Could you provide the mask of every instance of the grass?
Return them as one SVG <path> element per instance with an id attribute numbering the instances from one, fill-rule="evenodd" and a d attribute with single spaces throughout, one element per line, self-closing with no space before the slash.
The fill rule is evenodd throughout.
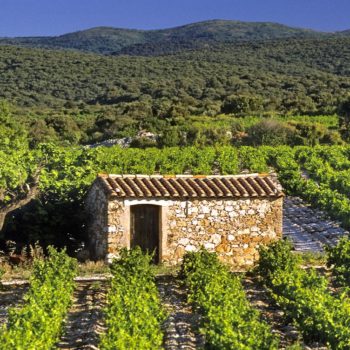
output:
<path id="1" fill-rule="evenodd" d="M 297 252 L 296 254 L 300 255 L 302 261 L 302 265 L 310 267 L 313 266 L 326 266 L 327 256 L 325 253 L 319 252 Z"/>
<path id="2" fill-rule="evenodd" d="M 109 266 L 103 261 L 87 261 L 83 263 L 79 263 L 78 270 L 78 276 L 85 276 L 94 275 L 107 274 L 111 271 L 109 271 Z"/>
<path id="3" fill-rule="evenodd" d="M 0 266 L 0 269 L 4 271 L 4 273 L 1 279 L 2 281 L 19 280 L 23 280 L 29 279 L 32 269 L 32 264 L 28 263 L 17 265 L 14 266 L 6 262 L 2 262 Z"/>

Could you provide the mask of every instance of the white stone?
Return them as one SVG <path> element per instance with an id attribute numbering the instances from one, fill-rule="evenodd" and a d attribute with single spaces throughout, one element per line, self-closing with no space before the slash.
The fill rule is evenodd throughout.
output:
<path id="1" fill-rule="evenodd" d="M 179 244 L 185 246 L 189 243 L 189 239 L 187 238 L 181 238 L 178 242 Z"/>
<path id="2" fill-rule="evenodd" d="M 243 248 L 246 249 L 250 246 L 246 243 L 244 245 L 243 243 Z"/>
<path id="3" fill-rule="evenodd" d="M 228 241 L 233 241 L 235 238 L 235 236 L 230 234 L 227 236 Z"/>
<path id="4" fill-rule="evenodd" d="M 188 245 L 185 247 L 185 251 L 192 252 L 196 251 L 197 250 L 195 246 L 193 245 Z"/>
<path id="5" fill-rule="evenodd" d="M 206 206 L 204 206 L 201 208 L 201 212 L 205 214 L 211 213 L 210 212 L 210 208 Z"/>
<path id="6" fill-rule="evenodd" d="M 106 256 L 106 258 L 105 258 L 107 263 L 110 264 L 112 263 L 114 259 L 118 258 L 117 254 L 108 253 Z"/>
<path id="7" fill-rule="evenodd" d="M 233 206 L 229 205 L 227 206 L 225 206 L 225 211 L 229 212 L 233 211 Z"/>
<path id="8" fill-rule="evenodd" d="M 255 213 L 256 212 L 252 209 L 249 209 L 248 211 L 248 215 L 254 215 Z"/>
<path id="9" fill-rule="evenodd" d="M 254 263 L 254 261 L 249 259 L 247 259 L 246 261 L 245 259 L 245 264 L 248 265 L 253 265 Z"/>
<path id="10" fill-rule="evenodd" d="M 196 226 L 198 224 L 198 220 L 192 220 L 192 225 Z"/>
<path id="11" fill-rule="evenodd" d="M 112 225 L 108 227 L 108 233 L 113 233 L 117 232 L 117 229 L 115 225 Z"/>
<path id="12" fill-rule="evenodd" d="M 234 217 L 238 217 L 239 215 L 236 211 L 233 211 L 229 212 L 229 217 L 233 218 Z"/>
<path id="13" fill-rule="evenodd" d="M 204 248 L 210 250 L 210 249 L 214 249 L 215 247 L 215 245 L 213 243 L 207 242 L 205 243 L 204 244 Z"/>
<path id="14" fill-rule="evenodd" d="M 211 216 L 216 217 L 218 214 L 218 210 L 214 209 L 211 211 Z"/>
<path id="15" fill-rule="evenodd" d="M 254 226 L 252 227 L 251 228 L 251 232 L 259 232 L 260 231 L 259 228 L 260 227 Z"/>
<path id="16" fill-rule="evenodd" d="M 214 243 L 216 245 L 220 243 L 221 241 L 221 235 L 217 234 L 213 234 L 210 239 L 210 242 Z"/>

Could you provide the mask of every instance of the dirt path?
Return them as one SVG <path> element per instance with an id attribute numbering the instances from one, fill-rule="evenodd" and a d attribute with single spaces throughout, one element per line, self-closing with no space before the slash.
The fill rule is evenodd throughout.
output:
<path id="1" fill-rule="evenodd" d="M 0 286 L 0 326 L 6 323 L 8 318 L 8 310 L 12 307 L 19 306 L 22 302 L 23 297 L 29 286 L 28 284 L 24 284 L 18 285 L 13 284 L 9 285 Z"/>
<path id="2" fill-rule="evenodd" d="M 66 322 L 63 336 L 57 346 L 58 349 L 98 349 L 99 338 L 99 334 L 104 331 L 103 322 L 103 315 L 102 310 L 105 304 L 105 300 L 107 292 L 107 282 L 96 281 L 98 282 L 78 282 L 73 297 L 73 303 L 68 315 Z"/>
<path id="3" fill-rule="evenodd" d="M 166 350 L 189 349 L 199 349 L 204 347 L 204 340 L 202 336 L 200 336 L 198 330 L 199 316 L 193 313 L 191 307 L 186 300 L 186 292 L 181 286 L 179 280 L 172 276 L 159 276 L 157 279 L 157 284 L 163 304 L 169 315 L 163 326 L 165 334 L 164 339 L 164 346 Z"/>

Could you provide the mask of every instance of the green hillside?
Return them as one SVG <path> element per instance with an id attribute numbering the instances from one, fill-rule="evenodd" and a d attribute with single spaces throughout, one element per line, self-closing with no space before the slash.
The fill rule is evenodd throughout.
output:
<path id="1" fill-rule="evenodd" d="M 304 29 L 290 27 L 276 23 L 254 22 L 246 22 L 222 20 L 213 20 L 190 24 L 178 27 L 160 30 L 135 30 L 105 27 L 99 27 L 54 37 L 39 37 L 5 38 L 0 39 L 0 44 L 15 45 L 50 48 L 73 49 L 105 54 L 118 53 L 122 50 L 127 53 L 128 46 L 132 48 L 136 45 L 141 45 L 160 47 L 171 45 L 176 45 L 182 48 L 195 48 L 206 43 L 221 42 L 225 42 L 230 43 L 240 41 L 246 41 L 298 37 L 322 37 L 327 36 L 327 34 Z"/>
<path id="2" fill-rule="evenodd" d="M 159 57 L 141 57 L 119 56 L 112 57 L 75 52 L 55 51 L 4 46 L 0 47 L 0 97 L 5 98 L 20 106 L 60 107 L 67 103 L 74 104 L 94 104 L 122 106 L 123 114 L 131 114 L 134 109 L 142 108 L 142 115 L 147 114 L 161 115 L 173 105 L 181 106 L 182 113 L 209 114 L 231 111 L 225 101 L 232 95 L 241 95 L 255 97 L 259 103 L 259 110 L 298 113 L 333 113 L 339 100 L 347 94 L 350 86 L 350 38 L 332 39 L 297 39 L 279 40 L 262 43 L 249 43 L 216 45 L 209 48 Z M 136 107 L 146 105 L 150 108 Z"/>
<path id="3" fill-rule="evenodd" d="M 169 133 L 159 144 L 174 145 L 211 144 L 217 142 L 228 142 L 227 135 L 238 135 L 238 143 L 252 125 L 258 123 L 260 117 L 275 116 L 288 117 L 282 120 L 283 143 L 323 142 L 338 143 L 340 137 L 329 133 L 337 123 L 321 119 L 322 126 L 313 126 L 312 132 L 317 141 L 309 135 L 310 127 L 290 125 L 293 121 L 299 123 L 304 121 L 290 116 L 300 116 L 335 115 L 341 101 L 348 95 L 350 86 L 350 37 L 343 35 L 326 35 L 273 24 L 224 21 L 209 21 L 163 31 L 127 31 L 110 28 L 99 28 L 62 36 L 59 40 L 100 52 L 109 52 L 110 48 L 119 45 L 119 50 L 110 55 L 104 55 L 74 50 L 57 50 L 7 45 L 0 45 L 0 99 L 7 99 L 12 105 L 17 119 L 26 125 L 33 143 L 55 140 L 73 143 L 93 143 L 112 138 L 136 135 L 142 129 L 153 131 L 158 135 Z M 291 127 L 295 136 L 293 142 L 288 139 Z M 276 128 L 280 125 L 270 124 L 263 127 Z M 41 38 L 33 38 L 32 42 L 40 43 Z M 101 39 L 101 33 L 105 33 L 105 40 Z M 240 40 L 250 36 L 253 40 Z M 198 38 L 191 42 L 187 38 Z M 278 35 L 283 37 L 271 39 Z"/>

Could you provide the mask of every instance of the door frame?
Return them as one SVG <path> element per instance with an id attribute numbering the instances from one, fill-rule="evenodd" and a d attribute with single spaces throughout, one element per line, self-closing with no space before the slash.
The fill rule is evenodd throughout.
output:
<path id="1" fill-rule="evenodd" d="M 138 219 L 137 212 L 137 208 L 152 208 L 152 215 L 154 210 L 156 225 L 157 225 L 156 229 L 152 230 L 151 237 L 152 242 L 154 239 L 155 247 L 151 249 L 156 249 L 156 254 L 154 257 L 155 262 L 158 263 L 160 260 L 160 249 L 161 241 L 160 237 L 161 227 L 161 206 L 152 204 L 135 204 L 130 206 L 130 247 L 133 240 L 138 233 L 132 232 L 133 228 L 135 231 L 136 221 Z M 155 238 L 153 233 L 154 233 L 158 236 Z M 142 229 L 138 231 L 142 231 Z M 140 248 L 143 249 L 143 247 Z"/>
<path id="2" fill-rule="evenodd" d="M 168 224 L 167 220 L 168 216 L 168 210 L 169 206 L 173 205 L 173 201 L 169 199 L 125 199 L 124 202 L 125 214 L 123 222 L 126 230 L 125 235 L 126 240 L 124 245 L 130 250 L 131 240 L 131 206 L 138 205 L 155 205 L 159 207 L 159 243 L 158 262 L 163 263 L 166 259 L 168 255 L 168 247 L 167 243 L 168 233 Z"/>

